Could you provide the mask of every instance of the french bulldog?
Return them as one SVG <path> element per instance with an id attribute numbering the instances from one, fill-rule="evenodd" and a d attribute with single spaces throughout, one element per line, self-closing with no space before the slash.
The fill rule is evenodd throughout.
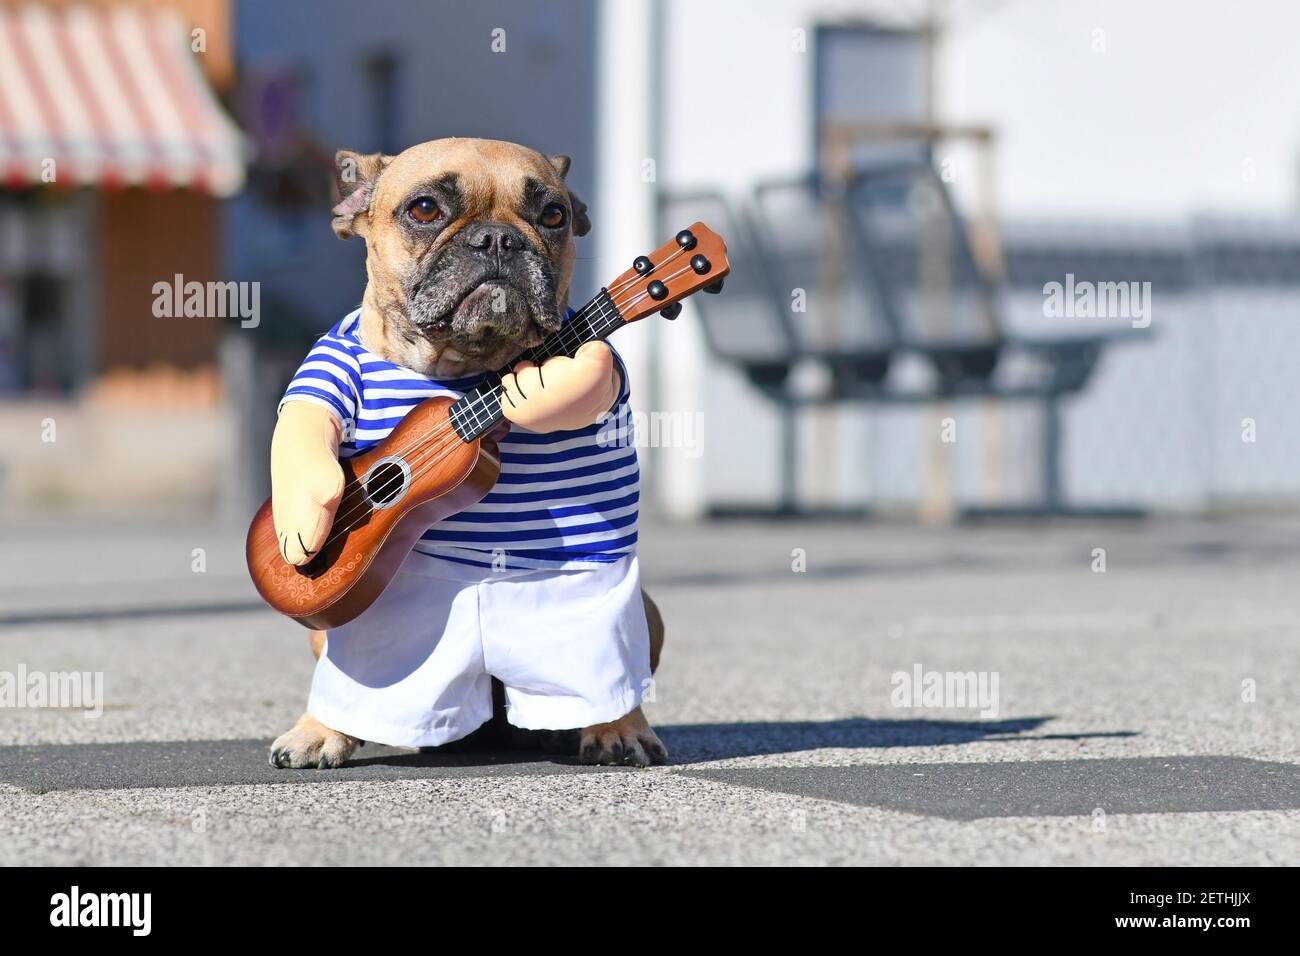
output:
<path id="1" fill-rule="evenodd" d="M 366 281 L 359 327 L 360 339 L 372 354 L 441 381 L 497 370 L 559 328 L 568 303 L 577 239 L 591 229 L 586 205 L 564 184 L 571 159 L 500 141 L 452 137 L 423 143 L 394 156 L 339 151 L 335 165 L 340 200 L 333 210 L 333 230 L 340 238 L 361 237 L 366 245 Z M 337 458 L 339 423 L 326 410 L 301 402 L 285 403 L 271 445 L 273 517 L 286 562 L 303 565 L 326 539 L 344 486 Z M 551 359 L 540 369 L 518 366 L 505 384 L 509 421 L 539 432 L 589 424 L 592 408 L 606 408 L 619 383 L 608 349 L 596 342 L 573 357 Z M 543 737 L 546 742 L 565 741 L 584 763 L 644 765 L 665 760 L 667 752 L 638 707 L 616 721 Z M 346 761 L 362 741 L 326 726 L 308 713 L 271 745 L 271 763 L 278 767 L 337 767 Z M 642 590 L 650 636 L 651 669 L 656 668 L 664 638 L 662 617 Z M 318 658 L 325 643 L 325 632 L 312 632 L 312 651 Z"/>

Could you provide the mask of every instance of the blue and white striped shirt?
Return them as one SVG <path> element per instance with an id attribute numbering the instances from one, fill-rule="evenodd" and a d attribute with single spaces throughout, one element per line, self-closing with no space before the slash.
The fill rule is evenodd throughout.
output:
<path id="1" fill-rule="evenodd" d="M 586 428 L 540 434 L 515 426 L 499 441 L 501 472 L 496 485 L 482 501 L 425 532 L 414 550 L 442 558 L 484 566 L 505 566 L 511 569 L 580 567 L 586 564 L 613 561 L 636 551 L 640 475 L 635 448 L 625 432 L 600 421 Z M 481 376 L 439 382 L 369 352 L 359 339 L 359 309 L 348 315 L 315 343 L 281 399 L 315 403 L 332 411 L 343 424 L 340 458 L 352 457 L 383 440 L 418 401 L 435 396 L 459 397 L 482 381 Z M 627 370 L 614 352 L 623 383 L 608 421 L 629 422 Z"/>

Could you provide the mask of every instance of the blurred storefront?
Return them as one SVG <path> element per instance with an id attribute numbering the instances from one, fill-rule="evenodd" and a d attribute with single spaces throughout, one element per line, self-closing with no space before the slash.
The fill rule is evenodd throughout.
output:
<path id="1" fill-rule="evenodd" d="M 0 499 L 9 504 L 93 504 L 209 497 L 216 434 L 223 428 L 216 362 L 222 327 L 214 318 L 156 314 L 155 283 L 215 279 L 220 271 L 219 202 L 239 190 L 244 180 L 242 138 L 218 102 L 233 81 L 230 10 L 225 0 L 178 0 L 174 2 L 18 3 L 0 0 L 0 437 Z M 122 435 L 151 435 L 150 443 L 131 442 L 128 457 Z"/>

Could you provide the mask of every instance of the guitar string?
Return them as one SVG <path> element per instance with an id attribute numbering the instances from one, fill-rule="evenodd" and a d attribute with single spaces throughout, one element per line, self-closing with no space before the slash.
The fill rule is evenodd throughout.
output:
<path id="1" fill-rule="evenodd" d="M 635 274 L 624 279 L 621 286 L 617 283 L 618 288 L 611 288 L 607 290 L 612 295 L 619 294 L 629 286 L 641 279 L 645 279 L 653 275 L 654 271 L 665 266 L 678 256 L 688 251 L 686 248 L 679 246 L 658 263 L 653 263 L 651 272 L 644 274 Z"/>
<path id="2" fill-rule="evenodd" d="M 414 455 L 406 463 L 410 472 L 409 485 L 448 458 L 461 440 L 450 420 L 431 432 L 417 437 L 400 451 L 391 453 L 392 457 L 404 458 L 417 448 L 422 453 Z M 650 293 L 645 291 L 622 303 L 615 302 L 608 289 L 602 291 L 610 298 L 605 302 L 603 295 L 597 295 L 574 316 L 575 320 L 581 316 L 588 326 L 588 335 L 597 331 L 590 321 L 595 315 L 606 321 L 614 317 L 620 318 L 623 310 L 644 300 Z M 375 511 L 360 482 L 356 486 L 361 500 L 357 505 L 349 509 L 342 520 L 350 523 L 340 528 L 337 517 L 334 522 L 336 530 L 313 554 L 324 550 L 340 537 L 352 532 L 366 514 Z M 680 247 L 655 267 L 660 268 L 685 251 Z M 567 332 L 575 327 L 576 323 L 571 321 L 555 335 L 562 340 Z M 658 281 L 666 282 L 685 274 L 689 270 L 689 266 Z M 380 484 L 377 490 L 381 492 L 394 482 L 390 479 Z M 624 281 L 624 288 L 643 276 L 638 275 Z M 482 403 L 488 395 L 495 395 L 495 388 L 480 397 L 477 401 Z M 486 411 L 486 405 L 480 404 L 474 415 L 476 420 L 478 411 Z M 429 448 L 419 449 L 420 445 L 427 441 L 431 443 Z"/>

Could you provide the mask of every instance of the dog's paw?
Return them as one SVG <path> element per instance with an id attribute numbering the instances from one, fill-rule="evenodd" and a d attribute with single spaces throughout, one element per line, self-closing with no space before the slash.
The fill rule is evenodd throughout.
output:
<path id="1" fill-rule="evenodd" d="M 595 725 L 583 729 L 580 734 L 578 754 L 580 762 L 585 764 L 620 765 L 643 767 L 667 762 L 668 752 L 638 708 L 615 722 Z"/>
<path id="2" fill-rule="evenodd" d="M 360 743 L 359 739 L 331 730 L 309 714 L 304 714 L 292 729 L 275 740 L 271 747 L 269 760 L 273 767 L 298 769 L 311 768 L 323 769 L 339 767 L 350 757 Z"/>

